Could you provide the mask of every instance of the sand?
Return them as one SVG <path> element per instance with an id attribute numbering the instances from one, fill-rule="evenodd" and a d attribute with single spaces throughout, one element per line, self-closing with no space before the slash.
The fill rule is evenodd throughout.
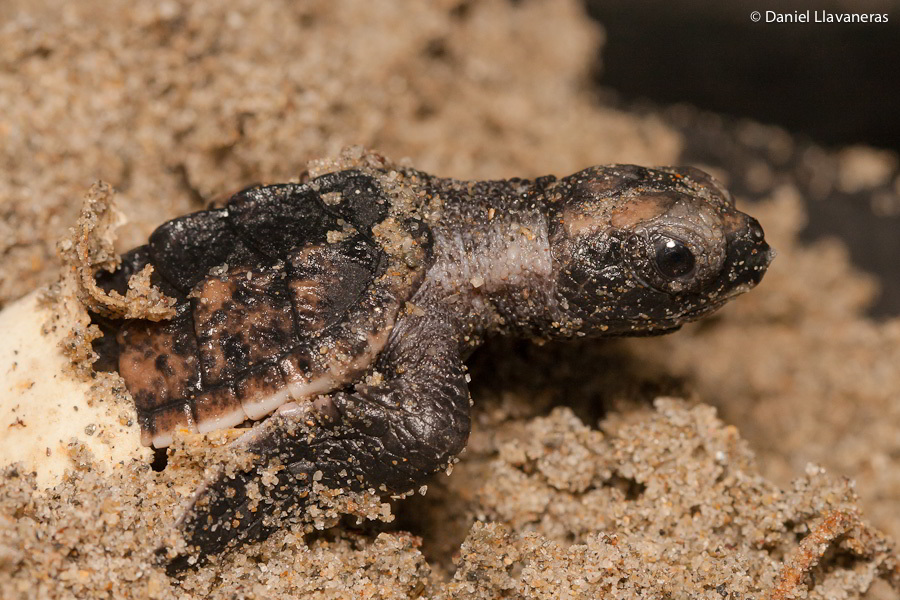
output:
<path id="1" fill-rule="evenodd" d="M 356 143 L 438 174 L 467 178 L 564 175 L 596 163 L 678 164 L 685 159 L 707 167 L 740 191 L 745 173 L 755 173 L 752 207 L 779 255 L 761 286 L 714 317 L 666 338 L 566 345 L 496 340 L 472 358 L 475 427 L 468 448 L 452 473 L 433 477 L 424 496 L 366 504 L 346 519 L 327 509 L 313 520 L 175 580 L 167 577 L 153 554 L 169 536 L 175 513 L 215 450 L 184 440 L 160 473 L 142 459 L 102 468 L 87 447 L 71 446 L 73 466 L 62 483 L 43 493 L 27 468 L 6 467 L 0 489 L 0 597 L 7 598 L 799 598 L 895 598 L 900 580 L 892 536 L 900 536 L 900 319 L 873 321 L 864 314 L 876 290 L 872 279 L 854 269 L 838 241 L 800 242 L 809 182 L 784 167 L 784 154 L 802 151 L 813 175 L 842 164 L 839 181 L 820 183 L 825 197 L 830 185 L 866 190 L 896 189 L 896 165 L 879 170 L 871 153 L 825 150 L 800 143 L 786 132 L 753 124 L 723 125 L 719 118 L 690 111 L 631 113 L 596 102 L 587 73 L 603 33 L 570 1 L 390 3 L 386 2 L 212 3 L 51 2 L 10 0 L 0 5 L 0 211 L 0 305 L 59 279 L 55 248 L 75 223 L 90 185 L 101 179 L 111 184 L 128 223 L 117 231 L 119 252 L 141 242 L 158 223 L 255 182 L 296 181 L 310 161 Z M 690 154 L 694 129 L 763 149 L 744 171 Z"/>

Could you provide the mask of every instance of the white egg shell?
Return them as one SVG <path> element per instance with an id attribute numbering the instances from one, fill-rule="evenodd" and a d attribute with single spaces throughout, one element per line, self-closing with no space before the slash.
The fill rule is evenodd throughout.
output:
<path id="1" fill-rule="evenodd" d="M 26 471 L 35 471 L 38 485 L 44 489 L 62 481 L 66 471 L 74 466 L 72 449 L 79 443 L 90 451 L 98 464 L 107 465 L 134 459 L 150 460 L 152 452 L 140 444 L 140 430 L 135 421 L 133 409 L 113 402 L 105 402 L 92 389 L 92 381 L 81 378 L 75 373 L 60 348 L 60 341 L 66 334 L 63 318 L 55 331 L 44 334 L 41 327 L 52 318 L 51 310 L 41 304 L 39 291 L 33 293 L 5 307 L 0 314 L 0 466 L 21 462 Z"/>

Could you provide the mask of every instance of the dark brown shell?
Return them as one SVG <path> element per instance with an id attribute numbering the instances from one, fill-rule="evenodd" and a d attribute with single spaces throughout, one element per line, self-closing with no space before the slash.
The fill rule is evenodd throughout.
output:
<path id="1" fill-rule="evenodd" d="M 177 317 L 167 322 L 129 321 L 118 330 L 118 369 L 135 401 L 146 445 L 167 446 L 177 429 L 204 432 L 262 418 L 286 402 L 303 402 L 352 382 L 372 365 L 393 327 L 400 307 L 418 288 L 431 261 L 431 232 L 419 221 L 392 218 L 390 199 L 372 177 L 353 170 L 324 175 L 308 183 L 252 187 L 233 196 L 224 208 L 198 212 L 165 223 L 151 235 L 149 243 L 125 254 L 120 270 L 97 278 L 105 288 L 124 290 L 129 276 L 150 263 L 154 268 L 154 282 L 177 301 Z M 410 242 L 397 244 L 398 235 Z"/>

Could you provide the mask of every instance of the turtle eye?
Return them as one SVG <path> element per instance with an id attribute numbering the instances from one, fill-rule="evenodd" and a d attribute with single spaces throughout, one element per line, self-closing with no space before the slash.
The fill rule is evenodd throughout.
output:
<path id="1" fill-rule="evenodd" d="M 673 279 L 682 277 L 692 272 L 695 266 L 695 258 L 692 252 L 684 243 L 677 239 L 663 236 L 659 236 L 654 241 L 655 260 L 657 268 L 663 276 Z"/>

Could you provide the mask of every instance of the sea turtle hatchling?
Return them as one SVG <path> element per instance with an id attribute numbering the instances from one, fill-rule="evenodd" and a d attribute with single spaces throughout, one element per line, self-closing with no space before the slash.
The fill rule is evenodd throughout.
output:
<path id="1" fill-rule="evenodd" d="M 223 208 L 200 211 L 162 224 L 145 244 L 125 254 L 118 270 L 96 276 L 102 288 L 124 292 L 131 275 L 152 264 L 154 284 L 177 301 L 175 317 L 167 321 L 132 320 L 103 323 L 117 328 L 117 368 L 135 401 L 145 444 L 166 447 L 177 429 L 205 432 L 261 419 L 234 443 L 252 459 L 238 471 L 220 472 L 203 485 L 178 523 L 196 559 L 272 532 L 274 515 L 303 509 L 314 480 L 330 488 L 400 494 L 418 488 L 427 476 L 447 466 L 465 446 L 470 428 L 470 401 L 463 361 L 488 335 L 505 334 L 537 338 L 662 335 L 711 312 L 760 281 L 773 257 L 758 221 L 735 209 L 731 195 L 707 173 L 691 168 L 647 168 L 630 165 L 596 166 L 567 177 L 468 182 L 436 177 L 413 169 L 368 166 L 324 174 L 302 183 L 251 187 L 234 195 Z"/>

